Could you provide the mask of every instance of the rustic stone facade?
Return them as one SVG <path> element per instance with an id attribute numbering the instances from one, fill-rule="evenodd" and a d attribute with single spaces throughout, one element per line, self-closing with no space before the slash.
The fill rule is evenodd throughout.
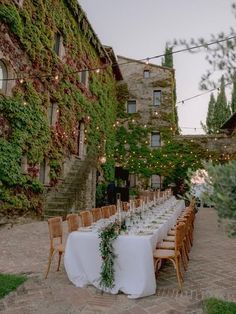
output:
<path id="1" fill-rule="evenodd" d="M 168 128 L 173 127 L 174 121 L 174 81 L 174 70 L 172 69 L 152 64 L 148 64 L 139 61 L 118 56 L 118 60 L 123 77 L 128 86 L 130 100 L 136 100 L 136 112 L 140 114 L 139 119 L 139 124 L 146 125 L 148 124 L 158 131 L 161 127 Z M 155 92 L 160 92 L 160 104 L 155 103 Z"/>
<path id="2" fill-rule="evenodd" d="M 91 26 L 85 14 L 76 0 L 55 2 L 51 0 L 40 2 L 29 0 L 3 0 L 0 6 L 1 14 L 4 18 L 0 21 L 0 61 L 7 70 L 3 73 L 4 89 L 0 87 L 0 103 L 14 102 L 13 108 L 26 108 L 24 115 L 27 126 L 31 125 L 32 130 L 37 122 L 40 130 L 34 138 L 27 141 L 27 135 L 22 139 L 12 140 L 16 127 L 21 121 L 13 109 L 11 114 L 1 105 L 0 110 L 0 138 L 5 140 L 4 144 L 16 150 L 19 155 L 12 162 L 19 172 L 18 189 L 16 194 L 8 181 L 6 184 L 6 196 L 3 204 L 0 196 L 0 205 L 7 206 L 4 214 L 9 210 L 24 210 L 25 205 L 15 201 L 16 205 L 12 205 L 12 198 L 16 198 L 20 191 L 19 199 L 29 205 L 31 192 L 25 194 L 24 178 L 30 179 L 28 185 L 38 183 L 36 178 L 40 179 L 44 186 L 46 198 L 41 209 L 41 195 L 37 195 L 37 210 L 41 213 L 46 210 L 51 211 L 48 216 L 53 215 L 53 210 L 58 209 L 63 216 L 72 209 L 79 210 L 90 209 L 95 206 L 96 180 L 96 169 L 99 164 L 99 158 L 106 153 L 106 145 L 99 145 L 101 137 L 106 144 L 111 146 L 110 134 L 114 132 L 112 126 L 115 121 L 115 111 L 116 101 L 115 97 L 116 83 L 121 77 L 118 66 L 114 70 L 109 66 L 115 58 L 111 48 L 103 46 Z M 34 140 L 40 141 L 42 133 L 44 137 L 40 147 L 32 149 Z M 90 69 L 102 67 L 102 74 Z M 29 110 L 34 106 L 38 116 Z M 55 14 L 49 12 L 54 6 Z M 0 160 L 0 167 L 5 163 Z M 41 123 L 36 120 L 40 117 Z M 54 201 L 55 207 L 51 206 Z"/>
<path id="3" fill-rule="evenodd" d="M 146 142 L 146 146 L 152 150 L 164 145 L 168 138 L 172 138 L 178 129 L 177 122 L 177 118 L 175 115 L 175 102 L 174 97 L 175 71 L 173 69 L 139 61 L 120 56 L 117 57 L 124 80 L 128 87 L 129 97 L 125 111 L 130 115 L 129 122 L 134 117 L 136 124 L 150 130 L 149 137 Z M 131 172 L 129 179 L 131 187 L 134 186 L 138 186 L 144 188 L 148 186 L 154 188 L 161 188 L 161 179 L 158 173 L 154 174 L 148 179 Z M 126 121 L 122 124 L 128 129 L 128 122 Z M 128 143 L 125 149 L 129 149 Z"/>

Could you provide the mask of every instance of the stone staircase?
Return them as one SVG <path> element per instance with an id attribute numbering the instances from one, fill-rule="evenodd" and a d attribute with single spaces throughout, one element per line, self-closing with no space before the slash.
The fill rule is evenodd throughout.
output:
<path id="1" fill-rule="evenodd" d="M 68 213 L 77 209 L 78 205 L 78 195 L 81 189 L 81 174 L 83 171 L 85 161 L 80 161 L 82 160 L 75 158 L 66 175 L 57 186 L 47 192 L 45 197 L 44 208 L 44 219 L 46 219 L 55 216 L 62 216 L 64 219 Z"/>

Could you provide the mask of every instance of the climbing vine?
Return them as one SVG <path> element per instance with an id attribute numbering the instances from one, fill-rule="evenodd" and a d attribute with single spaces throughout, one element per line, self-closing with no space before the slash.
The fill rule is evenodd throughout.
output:
<path id="1" fill-rule="evenodd" d="M 107 161 L 103 168 L 105 181 L 112 180 L 114 176 L 114 156 L 115 130 L 113 126 L 116 120 L 117 94 L 117 87 L 112 73 L 112 69 L 108 67 L 99 73 L 89 72 L 88 87 L 81 83 L 79 70 L 87 68 L 94 68 L 102 66 L 106 60 L 106 54 L 99 41 L 89 26 L 87 19 L 76 1 L 54 1 L 52 11 L 52 1 L 38 1 L 24 0 L 23 6 L 19 8 L 14 1 L 3 0 L 0 8 L 1 30 L 10 36 L 8 41 L 3 35 L 0 39 L 3 54 L 8 57 L 16 76 L 23 80 L 16 80 L 10 96 L 0 95 L 0 122 L 5 134 L 0 139 L 0 202 L 2 214 L 32 209 L 40 214 L 42 210 L 42 197 L 43 187 L 38 179 L 39 165 L 46 157 L 49 162 L 50 170 L 50 185 L 55 185 L 60 177 L 64 158 L 71 154 L 77 154 L 78 147 L 78 121 L 83 121 L 85 125 L 85 139 L 88 159 L 98 160 L 100 156 L 106 156 Z M 59 58 L 54 49 L 55 34 L 60 34 L 66 54 L 63 59 Z M 58 104 L 57 121 L 55 126 L 50 125 L 47 112 L 52 104 Z M 27 157 L 28 169 L 27 173 L 22 173 L 21 164 L 23 157 Z"/>

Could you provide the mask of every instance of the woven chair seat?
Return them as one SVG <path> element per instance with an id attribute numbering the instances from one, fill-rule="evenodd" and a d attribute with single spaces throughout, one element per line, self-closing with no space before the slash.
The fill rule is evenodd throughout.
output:
<path id="1" fill-rule="evenodd" d="M 158 249 L 154 251 L 154 255 L 152 255 L 156 258 L 162 258 L 160 259 L 169 258 L 174 258 L 176 253 L 175 252 L 174 250 L 166 249 Z M 179 253 L 179 251 L 177 255 L 181 254 Z"/>
<path id="2" fill-rule="evenodd" d="M 172 242 L 173 241 L 174 243 L 175 239 L 175 236 L 166 236 L 168 237 L 164 238 L 164 241 L 171 241 Z"/>
<path id="3" fill-rule="evenodd" d="M 157 249 L 172 249 L 170 250 L 175 249 L 175 246 L 173 242 L 166 242 L 168 241 L 164 242 L 164 241 L 162 242 L 157 245 Z"/>

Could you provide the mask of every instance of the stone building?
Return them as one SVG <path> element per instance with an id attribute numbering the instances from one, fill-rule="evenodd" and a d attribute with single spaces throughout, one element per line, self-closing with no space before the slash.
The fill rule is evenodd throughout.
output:
<path id="1" fill-rule="evenodd" d="M 114 163 L 112 151 L 114 146 L 114 130 L 112 126 L 116 118 L 116 81 L 122 79 L 118 67 L 111 67 L 115 57 L 112 49 L 104 48 L 91 26 L 85 14 L 76 0 L 64 1 L 2 0 L 0 7 L 1 20 L 0 25 L 0 183 L 1 187 L 0 204 L 0 215 L 22 214 L 30 210 L 40 214 L 44 213 L 48 216 L 57 214 L 64 215 L 70 210 L 91 209 L 95 204 L 95 194 L 97 175 L 97 170 L 101 170 L 101 163 L 106 155 L 106 163 L 111 167 Z M 106 171 L 107 179 L 109 181 L 109 171 Z"/>
<path id="2" fill-rule="evenodd" d="M 124 111 L 127 113 L 126 117 L 121 120 L 123 125 L 128 129 L 130 129 L 129 122 L 133 123 L 142 128 L 148 130 L 147 136 L 143 145 L 143 151 L 146 148 L 151 151 L 157 150 L 164 145 L 166 141 L 173 137 L 178 130 L 174 96 L 175 74 L 174 69 L 160 66 L 120 56 L 118 56 L 118 61 L 124 81 L 127 85 L 128 89 L 127 105 Z M 146 187 L 157 188 L 161 187 L 161 178 L 158 173 L 150 175 L 148 181 L 146 179 L 142 184 L 141 176 L 136 173 L 132 173 L 132 168 L 131 166 L 130 171 L 129 179 L 131 187 L 139 185 L 145 188 Z M 126 147 L 129 151 L 131 145 L 127 142 Z M 141 142 L 141 137 L 140 142 L 135 146 L 139 146 Z M 142 154 L 140 150 L 140 159 Z"/>

